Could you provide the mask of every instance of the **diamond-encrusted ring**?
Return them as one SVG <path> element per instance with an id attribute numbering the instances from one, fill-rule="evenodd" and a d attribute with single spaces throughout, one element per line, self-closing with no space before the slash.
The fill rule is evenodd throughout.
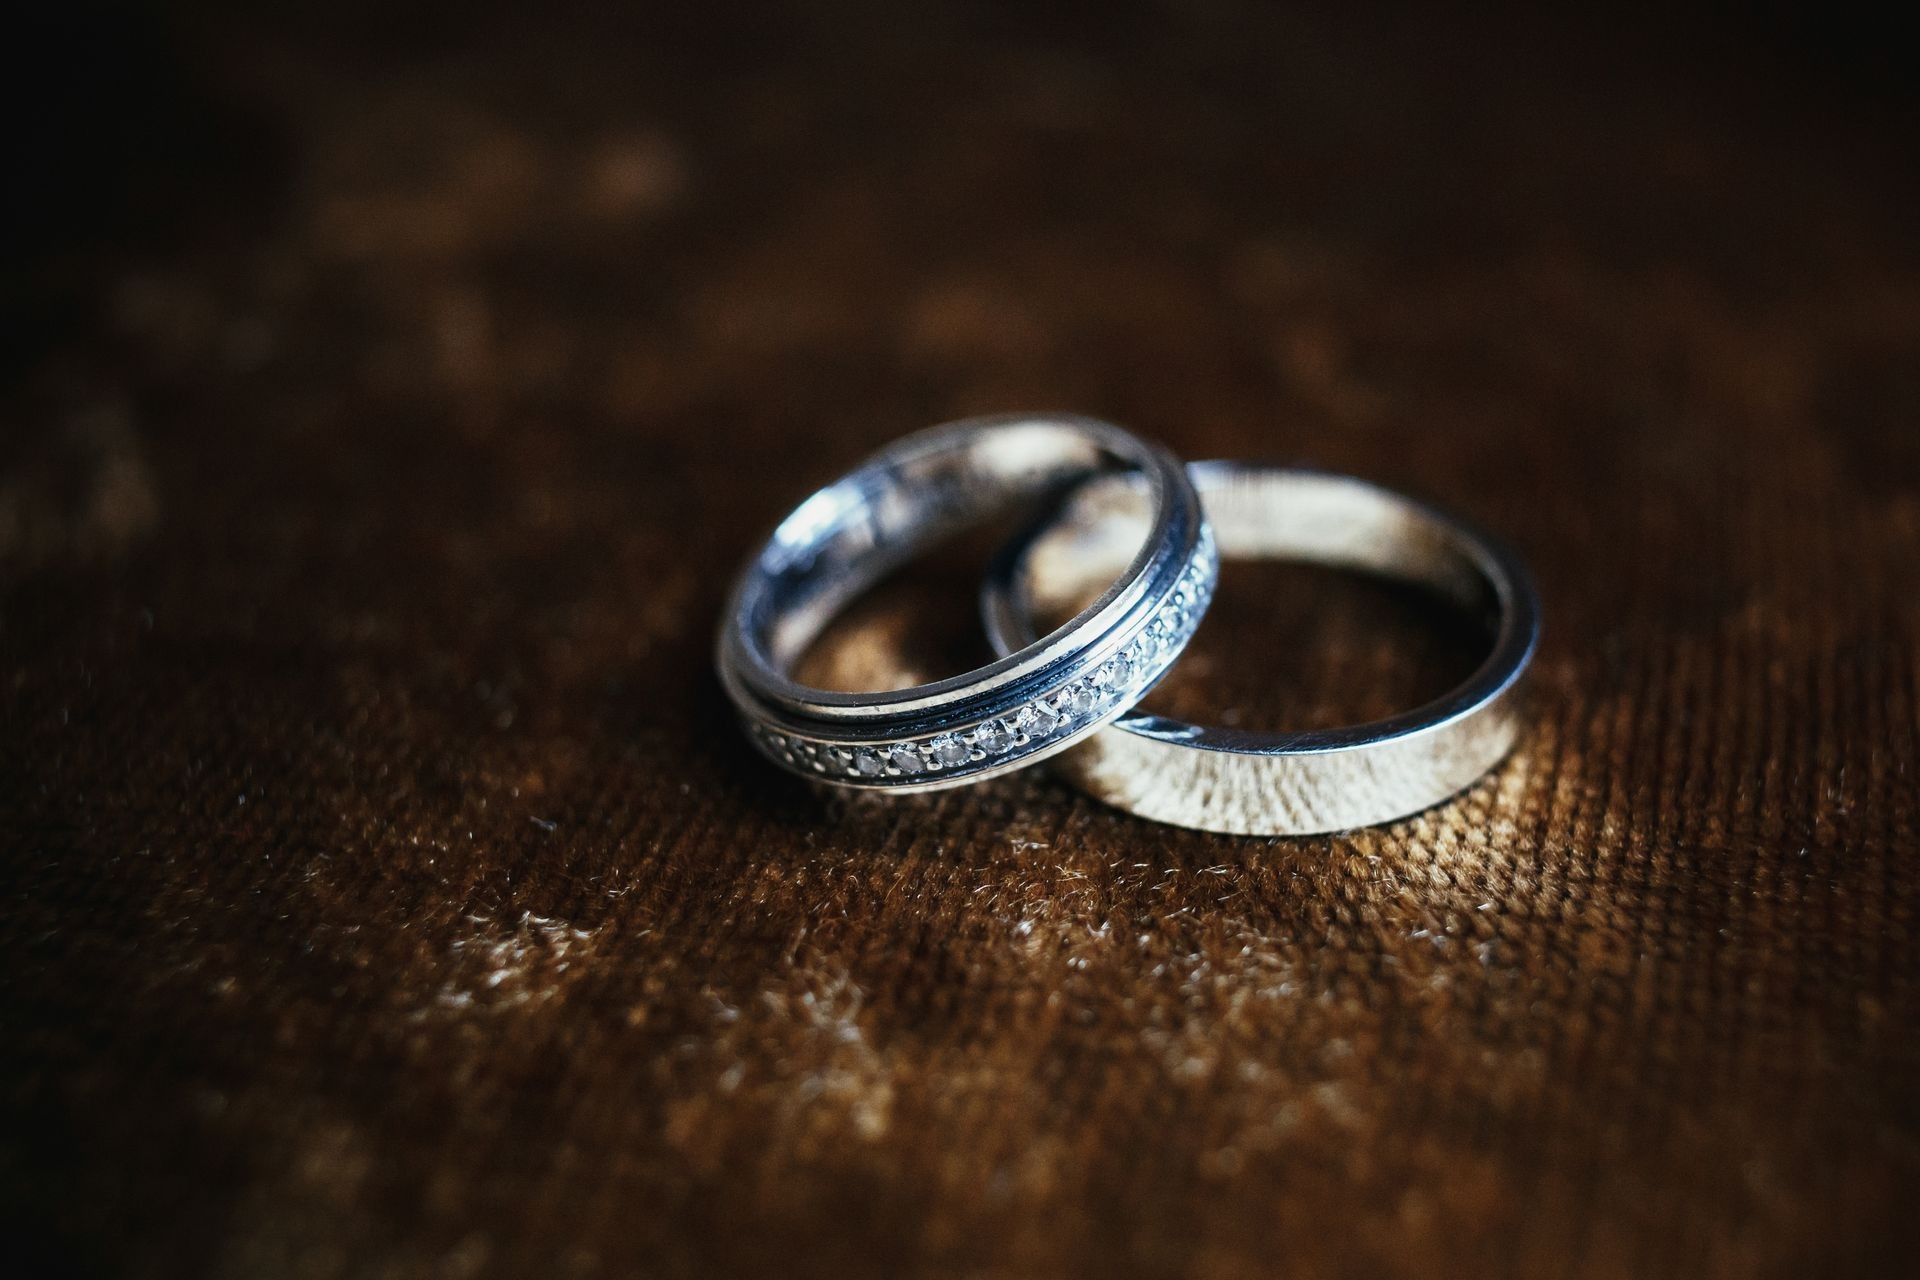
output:
<path id="1" fill-rule="evenodd" d="M 1374 723 L 1312 732 L 1263 732 L 1196 725 L 1148 714 L 1127 715 L 1060 760 L 1059 772 L 1092 796 L 1140 816 L 1187 827 L 1235 834 L 1300 835 L 1374 825 L 1419 812 L 1465 789 L 1508 754 L 1520 731 L 1519 690 L 1539 637 L 1539 606 L 1527 572 L 1510 550 L 1452 517 L 1391 491 L 1346 476 L 1227 462 L 1203 462 L 1188 467 L 1225 559 L 1287 559 L 1319 563 L 1412 582 L 1486 623 L 1491 651 L 1467 681 L 1425 706 Z M 1141 496 L 1136 485 L 1105 479 L 1081 488 L 1059 509 L 1056 519 L 1007 549 L 984 586 L 984 609 L 996 651 L 1012 652 L 1032 636 L 1032 612 L 1074 597 L 1140 526 Z"/>
<path id="2" fill-rule="evenodd" d="M 1134 705 L 1178 657 L 1210 599 L 1218 567 L 1213 541 L 1187 472 L 1170 453 L 1109 424 L 1080 416 L 1047 414 L 969 419 L 908 436 L 800 504 L 743 570 L 727 607 L 717 646 L 718 674 L 755 744 L 774 761 L 802 776 L 844 787 L 901 792 L 922 791 L 974 782 L 1036 762 L 1065 748 Z M 887 692 L 841 693 L 799 685 L 786 673 L 834 615 L 884 575 L 957 528 L 1115 471 L 1132 476 L 1142 496 L 1146 533 L 1109 587 L 1052 633 L 1015 648 L 998 661 L 950 679 Z"/>

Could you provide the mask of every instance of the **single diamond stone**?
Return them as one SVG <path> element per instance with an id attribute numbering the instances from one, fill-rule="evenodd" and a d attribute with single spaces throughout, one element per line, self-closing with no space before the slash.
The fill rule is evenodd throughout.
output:
<path id="1" fill-rule="evenodd" d="M 1017 718 L 1017 724 L 1021 731 L 1031 738 L 1043 737 L 1059 724 L 1059 715 L 1051 705 L 1042 699 L 1022 709 Z"/>
<path id="2" fill-rule="evenodd" d="M 1105 669 L 1108 687 L 1116 690 L 1124 689 L 1132 677 L 1133 669 L 1128 652 L 1116 655 L 1110 660 Z"/>
<path id="3" fill-rule="evenodd" d="M 1001 720 L 989 720 L 974 730 L 974 740 L 979 749 L 990 756 L 1005 750 L 1013 745 L 1016 734 Z"/>
<path id="4" fill-rule="evenodd" d="M 952 767 L 968 762 L 970 753 L 965 743 L 956 736 L 947 736 L 935 741 L 932 746 L 932 754 L 942 767 Z"/>
<path id="5" fill-rule="evenodd" d="M 883 771 L 883 763 L 877 751 L 866 748 L 858 748 L 853 753 L 853 767 L 856 773 L 864 777 L 878 777 Z"/>
<path id="6" fill-rule="evenodd" d="M 1092 710 L 1096 700 L 1094 691 L 1086 682 L 1077 682 L 1061 693 L 1058 700 L 1060 709 L 1063 714 L 1073 716 L 1083 715 Z"/>
<path id="7" fill-rule="evenodd" d="M 904 774 L 917 774 L 925 771 L 926 763 L 913 744 L 899 744 L 890 749 L 888 757 L 890 763 Z"/>

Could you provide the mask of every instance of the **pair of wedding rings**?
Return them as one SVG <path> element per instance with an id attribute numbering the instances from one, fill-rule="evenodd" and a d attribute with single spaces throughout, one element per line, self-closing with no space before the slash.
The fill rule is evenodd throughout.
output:
<path id="1" fill-rule="evenodd" d="M 1497 543 L 1434 509 L 1360 480 L 1325 473 L 1225 462 L 1182 464 L 1165 450 L 1097 419 L 1051 414 L 968 419 L 906 437 L 799 505 L 743 570 L 726 609 L 717 649 L 718 674 L 755 745 L 780 766 L 819 783 L 871 791 L 914 792 L 971 784 L 1059 755 L 1061 773 L 1092 796 L 1143 817 L 1208 831 L 1269 835 L 1309 834 L 1379 824 L 1423 810 L 1465 789 L 1508 753 L 1518 733 L 1518 687 L 1539 638 L 1539 606 L 1525 569 Z M 1429 704 L 1382 721 L 1329 731 L 1264 733 L 1183 723 L 1133 710 L 1182 654 L 1213 597 L 1221 557 L 1299 559 L 1413 582 L 1487 621 L 1491 651 L 1466 682 Z M 952 678 L 886 692 L 844 693 L 796 684 L 791 669 L 836 613 L 883 577 L 953 531 L 1039 500 L 1045 509 L 996 556 L 982 587 L 983 619 L 998 661 Z M 1037 619 L 1069 608 L 1078 610 L 1044 635 Z"/>

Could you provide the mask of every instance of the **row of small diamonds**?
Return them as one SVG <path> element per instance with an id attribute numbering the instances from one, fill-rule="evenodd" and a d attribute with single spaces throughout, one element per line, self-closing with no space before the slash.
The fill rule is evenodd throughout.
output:
<path id="1" fill-rule="evenodd" d="M 1215 548 L 1208 530 L 1163 611 L 1124 648 L 1087 675 L 1004 716 L 986 721 L 970 730 L 951 732 L 920 740 L 868 746 L 846 746 L 816 742 L 755 725 L 752 731 L 768 754 L 799 771 L 827 777 L 878 781 L 957 771 L 1029 750 L 1137 699 L 1135 691 L 1157 677 L 1190 638 L 1211 596 Z"/>

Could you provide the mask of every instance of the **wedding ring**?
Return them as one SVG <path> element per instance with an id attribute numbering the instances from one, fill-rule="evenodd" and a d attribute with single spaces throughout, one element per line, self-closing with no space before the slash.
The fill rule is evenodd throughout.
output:
<path id="1" fill-rule="evenodd" d="M 1036 762 L 1068 747 L 1131 707 L 1165 672 L 1192 634 L 1211 596 L 1218 566 L 1213 541 L 1187 472 L 1172 455 L 1111 425 L 1075 415 L 973 418 L 906 437 L 800 504 L 745 567 L 733 591 L 718 639 L 716 661 L 721 682 L 759 750 L 793 773 L 838 786 L 899 792 L 924 791 L 978 781 Z M 956 677 L 889 692 L 845 693 L 798 685 L 788 672 L 836 613 L 889 572 L 956 529 L 991 518 L 1019 501 L 1066 491 L 1105 473 L 1123 474 L 1136 488 L 1134 546 L 1115 552 L 1124 567 L 1096 599 L 1051 634 L 1012 645 L 998 661 Z"/>
<path id="2" fill-rule="evenodd" d="M 1180 826 L 1234 834 L 1303 835 L 1381 824 L 1429 808 L 1471 784 L 1508 754 L 1519 732 L 1519 688 L 1540 636 L 1539 606 L 1527 572 L 1510 551 L 1446 514 L 1364 481 L 1330 474 L 1214 461 L 1189 466 L 1223 557 L 1300 560 L 1412 581 L 1486 621 L 1492 642 L 1490 654 L 1464 683 L 1426 706 L 1377 722 L 1332 730 L 1287 733 L 1200 726 L 1140 712 L 1121 718 L 1060 760 L 1058 770 L 1088 794 L 1128 812 Z M 1031 532 L 999 557 L 983 589 L 983 610 L 996 651 L 1015 652 L 1030 641 L 1035 617 L 1074 598 L 1142 518 L 1139 486 L 1117 477 L 1083 487 L 1063 505 L 1054 521 Z M 1256 661 L 1285 661 L 1285 655 L 1259 654 Z"/>

